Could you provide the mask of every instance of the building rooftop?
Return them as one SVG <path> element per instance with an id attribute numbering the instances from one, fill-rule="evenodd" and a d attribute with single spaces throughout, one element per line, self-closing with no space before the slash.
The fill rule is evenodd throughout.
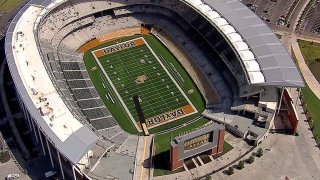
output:
<path id="1" fill-rule="evenodd" d="M 5 47 L 8 65 L 19 94 L 28 110 L 34 118 L 40 128 L 54 146 L 69 159 L 72 163 L 76 164 L 87 152 L 97 140 L 98 136 L 89 128 L 78 121 L 68 109 L 56 90 L 45 68 L 40 56 L 34 36 L 33 30 L 35 22 L 42 10 L 43 9 L 38 6 L 29 5 L 35 1 L 30 1 L 17 15 L 13 20 L 7 33 Z"/>

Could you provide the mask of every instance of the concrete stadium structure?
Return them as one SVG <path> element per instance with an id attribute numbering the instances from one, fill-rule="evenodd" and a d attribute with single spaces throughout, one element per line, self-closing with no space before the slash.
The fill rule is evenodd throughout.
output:
<path id="1" fill-rule="evenodd" d="M 89 77 L 82 59 L 83 54 L 77 50 L 84 44 L 102 35 L 127 28 L 133 28 L 148 25 L 155 36 L 166 45 L 178 47 L 181 52 L 172 52 L 186 69 L 199 88 L 206 101 L 206 109 L 203 115 L 217 122 L 225 123 L 228 130 L 250 141 L 256 145 L 267 136 L 280 102 L 282 89 L 286 87 L 304 87 L 303 81 L 289 54 L 271 30 L 250 10 L 238 1 L 228 0 L 213 1 L 209 0 L 183 0 L 179 1 L 165 0 L 160 1 L 142 0 L 133 1 L 119 0 L 98 1 L 94 0 L 31 0 L 14 18 L 6 35 L 5 49 L 7 60 L 25 116 L 30 128 L 34 133 L 36 141 L 40 143 L 44 154 L 48 154 L 53 167 L 59 167 L 63 179 L 88 179 L 97 176 L 116 177 L 122 179 L 133 178 L 127 170 L 133 171 L 138 137 L 124 132 L 102 102 Z M 104 175 L 98 172 L 102 157 L 107 154 L 111 157 L 103 168 L 109 167 L 118 158 L 123 158 L 119 165 L 126 168 L 123 173 L 109 171 Z M 219 98 L 212 101 L 212 94 Z"/>

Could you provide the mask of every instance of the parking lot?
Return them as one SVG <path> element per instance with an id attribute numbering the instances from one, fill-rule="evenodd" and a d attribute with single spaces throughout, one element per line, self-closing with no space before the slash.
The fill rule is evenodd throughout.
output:
<path id="1" fill-rule="evenodd" d="M 307 7 L 306 12 L 307 12 L 305 15 L 304 20 L 303 20 L 299 29 L 301 32 L 315 34 L 320 34 L 320 5 L 319 0 L 315 1 L 313 1 L 315 2 L 311 5 Z"/>
<path id="2" fill-rule="evenodd" d="M 291 16 L 292 12 L 299 0 L 242 0 L 243 3 L 253 11 L 263 20 L 267 23 L 280 26 L 287 27 L 285 26 L 290 26 L 289 20 Z"/>

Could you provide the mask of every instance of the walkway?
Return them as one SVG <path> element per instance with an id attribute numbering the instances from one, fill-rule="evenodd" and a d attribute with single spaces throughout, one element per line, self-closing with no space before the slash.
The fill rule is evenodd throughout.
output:
<path id="1" fill-rule="evenodd" d="M 320 171 L 320 158 L 319 147 L 318 147 L 313 135 L 312 131 L 310 129 L 309 124 L 305 115 L 304 112 L 300 99 L 298 97 L 298 91 L 295 89 L 289 89 L 289 91 L 292 97 L 293 102 L 296 106 L 296 110 L 298 115 L 299 121 L 298 132 L 299 130 L 300 134 L 298 138 L 297 136 L 296 142 L 298 146 L 299 151 L 303 151 L 301 153 L 305 154 L 305 157 L 309 158 L 308 160 L 308 164 L 315 164 L 315 167 L 319 173 Z M 313 165 L 312 167 L 308 167 L 312 169 L 313 169 Z"/>
<path id="2" fill-rule="evenodd" d="M 138 141 L 138 145 L 136 154 L 134 171 L 134 178 L 132 179 L 139 180 L 145 180 L 150 179 L 150 175 L 151 165 L 152 164 L 151 159 L 151 149 L 153 136 L 140 136 Z"/>

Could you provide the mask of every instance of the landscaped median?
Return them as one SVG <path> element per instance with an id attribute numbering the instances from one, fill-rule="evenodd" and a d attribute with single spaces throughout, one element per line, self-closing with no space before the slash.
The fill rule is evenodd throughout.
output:
<path id="1" fill-rule="evenodd" d="M 307 85 L 306 87 L 302 89 L 301 94 L 301 101 L 303 105 L 303 108 L 310 126 L 310 128 L 312 131 L 314 136 L 317 143 L 318 144 L 320 144 L 320 112 L 319 114 L 320 106 L 320 101 L 317 97 L 311 90 Z"/>
<path id="2" fill-rule="evenodd" d="M 306 83 L 306 87 L 302 88 L 300 97 L 303 107 L 305 113 L 311 130 L 312 130 L 315 139 L 318 145 L 319 143 L 320 145 L 320 112 L 319 114 L 320 106 L 320 101 L 318 98 L 312 91 Z M 300 49 L 308 66 L 315 76 L 318 82 L 320 78 L 320 44 L 312 42 L 300 40 L 298 41 L 299 43 Z M 292 53 L 292 57 L 297 65 L 297 60 L 295 55 L 296 54 Z M 316 71 L 312 71 L 313 68 Z M 316 75 L 319 75 L 317 79 Z M 315 68 L 318 67 L 318 69 Z"/>
<path id="3" fill-rule="evenodd" d="M 25 0 L 0 0 L 0 11 L 9 11 L 17 6 Z"/>
<path id="4" fill-rule="evenodd" d="M 318 81 L 320 82 L 320 43 L 316 43 L 311 41 L 298 40 L 299 45 L 300 49 L 305 61 L 308 66 L 310 70 Z"/>

